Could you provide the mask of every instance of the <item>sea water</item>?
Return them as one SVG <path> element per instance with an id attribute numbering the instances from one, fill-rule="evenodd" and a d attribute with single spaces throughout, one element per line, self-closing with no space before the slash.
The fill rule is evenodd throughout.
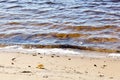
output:
<path id="1" fill-rule="evenodd" d="M 120 52 L 120 1 L 118 0 L 0 0 L 0 45 L 22 45 L 28 48 L 32 47 L 37 48 L 70 48 L 84 50 L 90 50 L 106 52 Z"/>

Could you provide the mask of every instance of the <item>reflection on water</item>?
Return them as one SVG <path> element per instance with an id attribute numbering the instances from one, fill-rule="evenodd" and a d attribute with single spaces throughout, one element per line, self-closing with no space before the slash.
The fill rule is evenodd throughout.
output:
<path id="1" fill-rule="evenodd" d="M 0 43 L 3 44 L 24 44 L 41 45 L 41 47 L 47 45 L 57 47 L 67 47 L 74 48 L 74 47 L 82 49 L 91 49 L 96 48 L 93 50 L 100 49 L 107 49 L 120 50 L 120 4 L 119 6 L 120 2 L 119 0 L 0 0 Z"/>

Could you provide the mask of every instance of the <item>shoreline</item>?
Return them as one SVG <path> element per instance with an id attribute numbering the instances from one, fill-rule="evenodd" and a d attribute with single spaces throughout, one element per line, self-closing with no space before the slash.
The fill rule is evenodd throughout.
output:
<path id="1" fill-rule="evenodd" d="M 0 50 L 0 76 L 1 80 L 57 80 L 55 79 L 60 80 L 119 80 L 120 78 L 119 74 L 120 76 L 119 70 L 120 66 L 119 61 L 120 63 L 120 59 L 114 58 L 102 58 L 88 57 L 79 55 L 71 54 L 73 55 L 65 54 L 44 54 L 32 52 L 31 51 L 27 52 L 24 51 L 22 52 L 14 52 L 10 49 L 6 49 L 10 51 L 4 51 Z M 86 51 L 85 53 L 87 53 Z M 30 52 L 32 53 L 29 53 Z"/>
<path id="2" fill-rule="evenodd" d="M 56 48 L 61 49 L 67 49 L 80 50 L 94 52 L 100 53 L 98 52 L 103 53 L 120 53 L 120 50 L 118 49 L 116 49 L 112 48 L 114 49 L 108 48 L 98 48 L 87 46 L 82 46 L 68 45 L 58 45 L 60 44 L 56 45 L 45 45 L 31 44 L 0 44 L 0 48 L 7 48 L 5 47 L 9 48 L 13 47 L 11 48 L 17 48 L 30 49 L 52 49 Z"/>

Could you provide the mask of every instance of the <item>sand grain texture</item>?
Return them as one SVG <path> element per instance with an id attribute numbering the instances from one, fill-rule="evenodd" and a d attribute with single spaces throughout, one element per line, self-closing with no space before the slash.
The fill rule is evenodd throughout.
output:
<path id="1" fill-rule="evenodd" d="M 69 55 L 50 55 L 36 54 L 36 56 L 33 56 L 33 54 L 12 53 L 10 53 L 0 52 L 0 79 L 3 80 L 120 80 L 120 61 L 119 59 L 101 58 L 94 58 L 82 57 L 78 55 L 73 55 L 75 56 Z M 36 67 L 40 66 L 39 67 L 39 68 Z"/>

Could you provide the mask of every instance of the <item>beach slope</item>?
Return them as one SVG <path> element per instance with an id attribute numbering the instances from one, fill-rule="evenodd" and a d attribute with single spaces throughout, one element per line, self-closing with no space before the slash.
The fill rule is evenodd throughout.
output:
<path id="1" fill-rule="evenodd" d="M 0 79 L 3 80 L 120 80 L 120 61 L 119 59 L 105 58 L 98 58 L 82 57 L 78 55 L 65 55 L 47 54 L 43 54 L 37 53 L 30 54 L 18 53 L 16 52 L 12 53 L 4 52 L 0 51 Z"/>

